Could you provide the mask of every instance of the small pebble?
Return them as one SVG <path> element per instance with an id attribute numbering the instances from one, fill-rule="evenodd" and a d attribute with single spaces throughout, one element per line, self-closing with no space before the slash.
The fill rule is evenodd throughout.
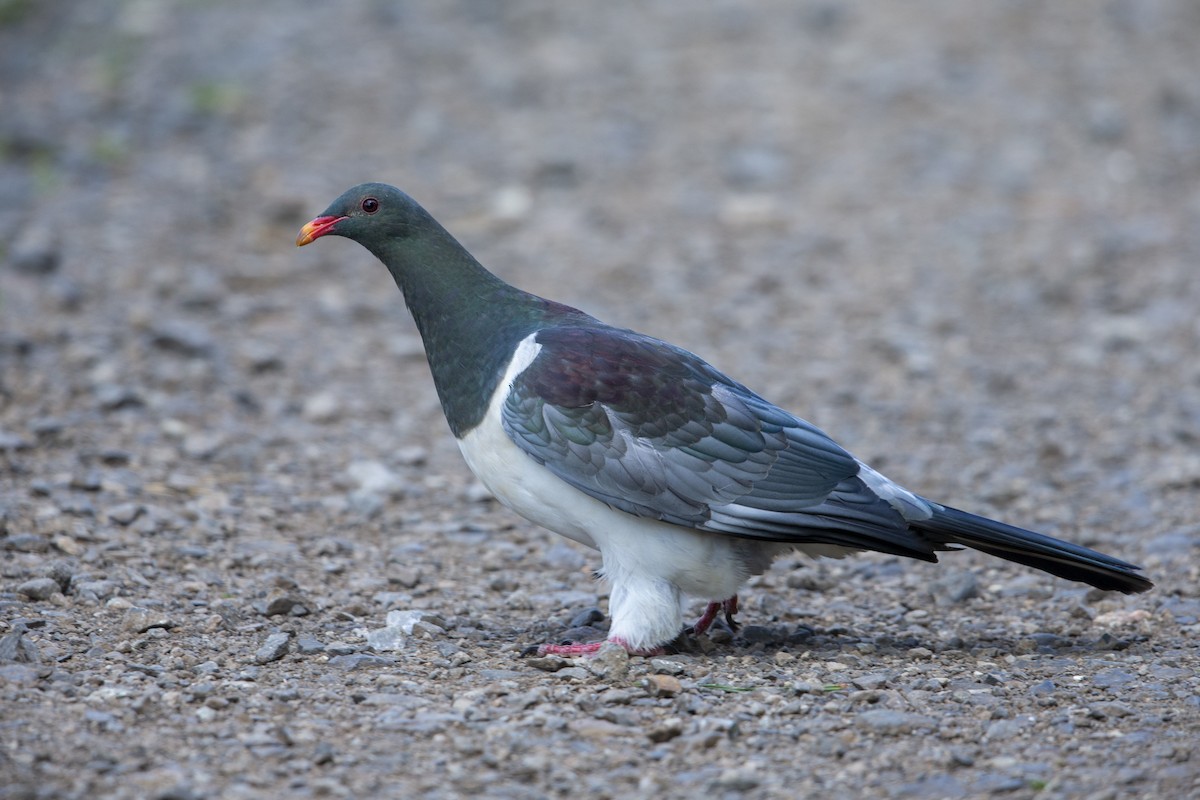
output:
<path id="1" fill-rule="evenodd" d="M 42 553 L 49 549 L 50 541 L 45 537 L 37 534 L 27 533 L 18 533 L 0 540 L 0 546 L 19 552 L 34 553 Z"/>
<path id="2" fill-rule="evenodd" d="M 19 233 L 13 242 L 11 251 L 8 255 L 8 261 L 14 270 L 33 276 L 46 276 L 55 272 L 58 268 L 61 256 L 61 246 L 54 228 L 46 223 L 36 223 L 31 225 L 19 226 Z"/>
<path id="3" fill-rule="evenodd" d="M 52 595 L 61 591 L 60 584 L 52 578 L 35 578 L 24 582 L 18 585 L 17 591 L 33 601 L 43 601 L 49 599 Z"/>
<path id="4" fill-rule="evenodd" d="M 211 355 L 215 348 L 215 343 L 211 333 L 201 325 L 180 320 L 170 320 L 155 324 L 152 328 L 150 339 L 152 344 L 163 350 L 191 357 L 201 357 Z"/>
<path id="5" fill-rule="evenodd" d="M 571 661 L 560 656 L 556 655 L 545 655 L 543 656 L 533 656 L 525 659 L 524 663 L 534 668 L 548 672 L 556 672 L 570 665 Z"/>
<path id="6" fill-rule="evenodd" d="M 861 675 L 856 677 L 851 680 L 851 685 L 861 690 L 872 690 L 882 688 L 888 684 L 890 677 L 887 673 L 870 673 L 872 674 Z"/>
<path id="7" fill-rule="evenodd" d="M 595 654 L 583 660 L 582 666 L 592 675 L 610 680 L 617 680 L 623 678 L 628 672 L 631 657 L 624 647 L 613 642 L 605 641 Z"/>
<path id="8" fill-rule="evenodd" d="M 109 580 L 99 579 L 101 580 L 86 580 L 75 583 L 73 589 L 75 596 L 95 602 L 106 600 L 113 596 L 117 589 L 117 584 Z"/>
<path id="9" fill-rule="evenodd" d="M 144 633 L 154 628 L 166 629 L 175 627 L 176 623 L 162 611 L 135 606 L 127 608 L 122 624 L 124 630 L 136 633 Z"/>
<path id="10" fill-rule="evenodd" d="M 597 607 L 590 607 L 576 614 L 568 623 L 568 628 L 582 628 L 603 621 L 604 615 Z"/>
<path id="11" fill-rule="evenodd" d="M 30 441 L 14 433 L 0 430 L 0 451 L 14 451 L 31 449 L 32 445 Z"/>
<path id="12" fill-rule="evenodd" d="M 979 584 L 977 576 L 973 572 L 957 570 L 948 573 L 932 581 L 928 586 L 929 592 L 938 606 L 946 607 L 960 604 L 979 595 Z"/>
<path id="13" fill-rule="evenodd" d="M 395 659 L 383 656 L 360 653 L 345 655 L 338 655 L 329 660 L 327 665 L 349 671 L 386 667 L 394 665 Z"/>
<path id="14" fill-rule="evenodd" d="M 343 412 L 342 404 L 339 398 L 331 392 L 321 392 L 307 398 L 303 403 L 302 416 L 308 421 L 320 424 L 330 423 L 339 419 Z"/>
<path id="15" fill-rule="evenodd" d="M 658 673 L 670 675 L 679 675 L 684 673 L 686 669 L 685 665 L 677 661 L 667 658 L 651 658 L 650 663 L 651 669 Z"/>
<path id="16" fill-rule="evenodd" d="M 887 709 L 872 709 L 861 713 L 854 719 L 859 728 L 875 733 L 889 735 L 909 734 L 921 729 L 936 730 L 938 725 L 932 717 L 908 712 L 895 711 Z"/>
<path id="17" fill-rule="evenodd" d="M 683 721 L 675 717 L 663 720 L 653 726 L 647 731 L 647 735 L 651 742 L 658 743 L 669 741 L 676 738 L 682 734 L 684 729 Z"/>
<path id="18" fill-rule="evenodd" d="M 307 635 L 299 635 L 296 640 L 296 648 L 297 652 L 303 655 L 311 655 L 320 653 L 325 651 L 326 647 L 322 642 L 315 638 Z"/>
<path id="19" fill-rule="evenodd" d="M 112 507 L 107 510 L 106 515 L 109 520 L 121 525 L 128 525 L 135 521 L 145 510 L 144 506 L 134 503 L 124 503 Z"/>
<path id="20" fill-rule="evenodd" d="M 258 664 L 267 664 L 281 659 L 287 652 L 291 634 L 285 633 L 276 633 L 268 636 L 263 645 L 256 651 L 254 660 Z"/>
<path id="21" fill-rule="evenodd" d="M 366 631 L 364 635 L 368 646 L 373 650 L 379 652 L 398 651 L 403 649 L 408 638 L 400 626 L 387 626 L 387 627 Z"/>
<path id="22" fill-rule="evenodd" d="M 291 590 L 283 589 L 275 589 L 270 592 L 261 606 L 261 613 L 267 617 L 282 615 L 302 616 L 310 613 L 304 600 Z"/>
<path id="23" fill-rule="evenodd" d="M 600 740 L 614 738 L 625 738 L 630 734 L 630 730 L 625 726 L 604 720 L 584 717 L 570 721 L 567 726 L 575 735 L 588 739 L 596 739 Z"/>
<path id="24" fill-rule="evenodd" d="M 38 664 L 42 661 L 39 650 L 33 641 L 25 635 L 27 625 L 15 622 L 11 631 L 0 638 L 0 664 L 23 663 Z"/>
<path id="25" fill-rule="evenodd" d="M 357 491 L 366 494 L 388 495 L 404 487 L 405 483 L 398 474 L 380 461 L 365 460 L 352 462 L 346 469 L 346 476 L 357 485 Z"/>
<path id="26" fill-rule="evenodd" d="M 756 788 L 761 782 L 762 767 L 756 766 L 743 766 L 724 770 L 716 779 L 715 784 L 718 788 L 738 792 L 746 792 Z"/>
<path id="27" fill-rule="evenodd" d="M 671 675 L 659 674 L 652 674 L 643 679 L 642 685 L 646 688 L 648 695 L 660 697 L 672 697 L 678 694 L 682 691 L 682 686 L 678 678 Z"/>
<path id="28" fill-rule="evenodd" d="M 102 410 L 110 411 L 143 406 L 145 402 L 141 393 L 132 387 L 122 386 L 114 384 L 101 384 L 95 388 L 95 396 L 97 403 Z"/>

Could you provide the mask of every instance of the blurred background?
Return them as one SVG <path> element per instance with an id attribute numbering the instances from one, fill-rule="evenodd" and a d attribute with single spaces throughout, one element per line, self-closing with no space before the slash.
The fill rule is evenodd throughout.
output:
<path id="1" fill-rule="evenodd" d="M 490 269 L 519 286 L 682 345 L 814 423 L 895 479 L 940 500 L 1107 549 L 1151 568 L 1164 603 L 1194 590 L 1200 474 L 1200 6 L 1189 0 L 874 3 L 840 0 L 605 3 L 159 0 L 0 0 L 0 510 L 6 589 L 37 574 L 52 557 L 118 587 L 184 604 L 209 593 L 249 598 L 281 571 L 317 595 L 310 605 L 358 610 L 394 565 L 418 603 L 477 604 L 503 618 L 505 592 L 472 594 L 471 581 L 433 580 L 454 566 L 469 577 L 482 549 L 515 570 L 523 552 L 553 545 L 480 500 L 442 420 L 414 327 L 386 271 L 356 244 L 330 239 L 298 252 L 295 232 L 345 189 L 366 179 L 395 183 L 419 200 Z M 429 536 L 518 527 L 486 543 Z M 527 567 L 536 582 L 565 571 L 539 562 Z M 905 564 L 917 587 L 937 568 Z M 5 608 L 25 613 L 11 590 Z"/>
<path id="2" fill-rule="evenodd" d="M 1197 256 L 1200 246 L 1200 54 L 1194 46 L 1200 10 L 1185 2 L 864 4 L 851 2 L 715 3 L 696 8 L 666 2 L 569 9 L 550 3 L 278 3 L 8 0 L 0 8 L 0 229 L 3 234 L 4 428 L 28 439 L 30 418 L 71 416 L 97 437 L 159 436 L 163 416 L 207 432 L 259 468 L 264 457 L 241 433 L 292 430 L 307 401 L 354 426 L 450 453 L 409 320 L 384 271 L 361 249 L 341 241 L 295 252 L 293 231 L 349 186 L 367 179 L 393 182 L 418 198 L 490 268 L 521 286 L 682 344 L 832 432 L 864 458 L 912 465 L 904 479 L 966 493 L 977 472 L 1010 469 L 1037 484 L 1080 461 L 1116 461 L 1117 507 L 1137 492 L 1129 481 L 1183 468 L 1180 480 L 1200 480 L 1190 455 L 1198 419 Z"/>

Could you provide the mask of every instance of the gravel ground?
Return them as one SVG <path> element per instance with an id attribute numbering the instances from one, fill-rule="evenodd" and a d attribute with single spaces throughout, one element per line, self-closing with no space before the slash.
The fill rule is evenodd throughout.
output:
<path id="1" fill-rule="evenodd" d="M 1200 547 L 1200 12 L 1190 0 L 1007 2 L 594 3 L 571 11 L 550 2 L 337 3 L 3 0 L 0 24 L 0 798 L 514 797 L 1200 797 L 1197 552 Z M 1159 585 L 1145 596 L 1111 596 L 967 552 L 931 565 L 872 555 L 835 563 L 785 559 L 745 591 L 742 631 L 720 630 L 660 659 L 605 652 L 593 661 L 521 658 L 524 647 L 606 624 L 596 556 L 499 509 L 471 479 L 441 418 L 414 328 L 384 269 L 349 241 L 295 250 L 295 231 L 352 183 L 393 181 L 421 200 L 489 266 L 515 283 L 683 345 L 831 432 L 856 454 L 928 496 L 1107 550 L 1143 565 Z"/>

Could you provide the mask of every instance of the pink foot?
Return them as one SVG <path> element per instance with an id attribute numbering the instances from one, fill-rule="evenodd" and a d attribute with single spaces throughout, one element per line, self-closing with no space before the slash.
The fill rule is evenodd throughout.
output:
<path id="1" fill-rule="evenodd" d="M 710 602 L 699 620 L 690 628 L 690 633 L 697 635 L 705 633 L 711 626 L 720 611 L 724 610 L 725 620 L 731 630 L 736 631 L 740 625 L 733 618 L 738 612 L 738 599 L 736 595 L 720 602 Z"/>
<path id="2" fill-rule="evenodd" d="M 727 624 L 732 631 L 736 632 L 740 626 L 734 618 L 739 611 L 739 603 L 737 594 L 723 601 L 722 606 L 725 613 L 725 620 Z"/>
<path id="3" fill-rule="evenodd" d="M 699 620 L 691 626 L 690 633 L 694 635 L 699 635 L 705 633 L 711 626 L 721 608 L 721 603 L 717 602 L 710 602 L 703 613 Z"/>
<path id="4" fill-rule="evenodd" d="M 557 655 L 570 657 L 595 655 L 606 641 L 619 645 L 632 655 L 643 656 L 655 656 L 664 654 L 664 650 L 660 647 L 642 650 L 631 648 L 626 641 L 618 637 L 613 637 L 603 641 L 584 643 L 558 644 L 548 644 L 540 645 L 537 650 L 538 655 Z"/>

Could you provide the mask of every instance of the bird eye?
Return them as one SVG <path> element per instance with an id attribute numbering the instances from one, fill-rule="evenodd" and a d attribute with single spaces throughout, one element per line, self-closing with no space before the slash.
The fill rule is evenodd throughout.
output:
<path id="1" fill-rule="evenodd" d="M 378 200 L 372 197 L 368 197 L 361 201 L 361 207 L 364 212 L 368 214 L 375 214 L 379 209 L 380 205 Z"/>

